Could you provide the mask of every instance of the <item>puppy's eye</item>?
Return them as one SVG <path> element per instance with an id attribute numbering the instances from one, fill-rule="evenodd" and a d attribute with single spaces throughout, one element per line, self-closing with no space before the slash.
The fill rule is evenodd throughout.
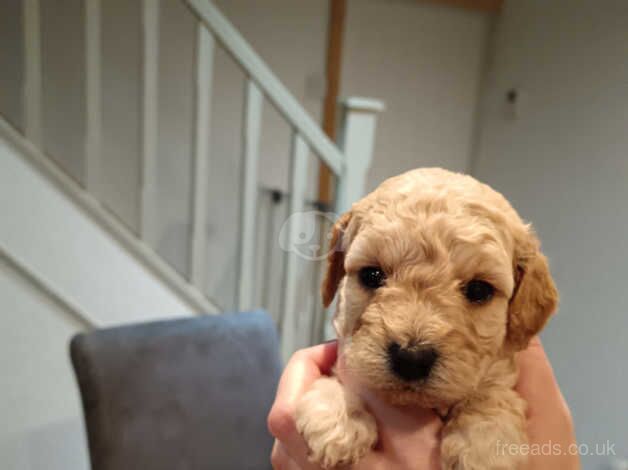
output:
<path id="1" fill-rule="evenodd" d="M 362 286 L 368 289 L 376 289 L 382 286 L 385 280 L 385 274 L 381 268 L 373 266 L 368 266 L 370 267 L 365 267 L 359 270 L 358 275 L 359 281 Z"/>
<path id="2" fill-rule="evenodd" d="M 470 302 L 478 304 L 482 304 L 487 302 L 491 300 L 495 292 L 495 288 L 489 283 L 485 281 L 475 279 L 468 282 L 463 288 L 463 292 L 465 296 Z"/>

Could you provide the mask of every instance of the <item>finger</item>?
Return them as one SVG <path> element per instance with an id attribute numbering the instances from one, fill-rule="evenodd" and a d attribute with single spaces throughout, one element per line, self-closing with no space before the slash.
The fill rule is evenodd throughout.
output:
<path id="1" fill-rule="evenodd" d="M 527 402 L 528 434 L 532 440 L 545 441 L 552 436 L 551 430 L 561 430 L 561 434 L 566 443 L 575 441 L 573 422 L 569 408 L 563 396 L 550 363 L 538 338 L 531 343 L 530 347 L 520 354 L 517 359 L 520 370 L 520 378 L 516 389 Z"/>
<path id="2" fill-rule="evenodd" d="M 523 351 L 519 352 L 516 357 L 517 364 L 519 368 L 519 382 L 516 387 L 522 386 L 527 388 L 529 383 L 539 384 L 539 382 L 548 383 L 552 385 L 556 384 L 553 370 L 539 337 L 534 337 L 530 342 L 528 347 Z"/>
<path id="3" fill-rule="evenodd" d="M 271 455 L 271 462 L 273 470 L 302 470 L 296 462 L 290 457 L 285 448 L 280 442 L 276 440 L 274 444 L 273 449 Z"/>
<path id="4" fill-rule="evenodd" d="M 299 449 L 293 446 L 289 446 L 279 441 L 276 441 L 276 446 L 279 452 L 285 455 L 290 461 L 294 467 L 300 470 L 322 470 L 321 467 L 311 462 L 307 456 L 307 448 L 304 447 Z"/>
<path id="5" fill-rule="evenodd" d="M 527 349 L 518 354 L 516 359 L 519 370 L 519 379 L 515 389 L 528 402 L 527 419 L 527 430 L 530 442 L 545 444 L 553 442 L 565 449 L 576 442 L 572 418 L 569 409 L 561 391 L 548 358 L 539 339 L 535 337 Z M 528 467 L 532 469 L 551 468 L 579 468 L 579 459 L 577 455 L 571 456 L 559 453 L 548 456 L 531 456 Z"/>
<path id="6" fill-rule="evenodd" d="M 276 401 L 282 404 L 294 405 L 295 403 L 311 385 L 315 380 L 321 376 L 330 372 L 336 360 L 337 352 L 337 342 L 333 341 L 298 351 L 290 359 L 282 375 L 278 388 Z"/>
<path id="7" fill-rule="evenodd" d="M 315 380 L 331 370 L 336 359 L 337 351 L 337 344 L 335 341 L 299 351 L 291 357 L 282 375 L 275 400 L 268 417 L 268 426 L 271 434 L 284 443 L 292 452 L 307 455 L 307 446 L 297 431 L 295 423 L 294 414 L 298 400 L 309 388 Z"/>
<path id="8" fill-rule="evenodd" d="M 535 337 L 530 343 L 527 349 L 517 354 L 516 360 L 519 370 L 519 376 L 517 384 L 515 388 L 520 395 L 528 402 L 529 408 L 529 414 L 543 413 L 548 409 L 556 406 L 556 400 L 562 400 L 562 396 L 551 365 L 539 338 Z"/>

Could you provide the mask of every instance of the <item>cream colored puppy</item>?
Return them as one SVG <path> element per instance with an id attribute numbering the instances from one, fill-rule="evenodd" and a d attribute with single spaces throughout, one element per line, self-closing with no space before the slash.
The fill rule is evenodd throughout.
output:
<path id="1" fill-rule="evenodd" d="M 445 421 L 441 449 L 443 470 L 513 470 L 525 463 L 521 452 L 509 453 L 506 446 L 525 444 L 525 403 L 513 389 L 518 377 L 513 354 L 525 348 L 530 338 L 540 331 L 557 306 L 558 295 L 539 243 L 530 226 L 525 224 L 502 195 L 469 176 L 438 169 L 419 169 L 391 178 L 353 206 L 334 226 L 327 274 L 322 290 L 324 303 L 327 307 L 339 291 L 334 323 L 339 339 L 338 376 L 319 379 L 297 405 L 296 424 L 311 450 L 311 460 L 327 468 L 355 463 L 377 443 L 377 425 L 359 395 L 363 387 L 394 404 L 413 405 L 436 409 Z"/>

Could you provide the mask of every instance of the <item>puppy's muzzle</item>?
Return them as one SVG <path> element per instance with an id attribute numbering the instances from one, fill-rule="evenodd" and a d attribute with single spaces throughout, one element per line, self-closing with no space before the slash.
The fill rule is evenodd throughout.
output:
<path id="1" fill-rule="evenodd" d="M 403 348 L 397 343 L 393 343 L 388 347 L 389 362 L 392 372 L 401 379 L 408 382 L 417 381 L 428 377 L 438 356 L 437 352 L 434 348 L 427 346 L 422 346 L 414 348 Z"/>

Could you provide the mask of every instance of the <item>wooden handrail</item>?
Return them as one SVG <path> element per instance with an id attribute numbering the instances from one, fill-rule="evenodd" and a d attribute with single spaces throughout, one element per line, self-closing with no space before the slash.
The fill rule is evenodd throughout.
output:
<path id="1" fill-rule="evenodd" d="M 326 67 L 326 91 L 323 109 L 323 130 L 332 141 L 336 141 L 338 101 L 339 96 L 342 55 L 343 34 L 347 7 L 347 0 L 329 0 L 329 14 L 327 38 Z M 329 205 L 333 198 L 332 190 L 333 178 L 329 169 L 322 162 L 319 167 L 319 188 L 318 199 Z"/>

